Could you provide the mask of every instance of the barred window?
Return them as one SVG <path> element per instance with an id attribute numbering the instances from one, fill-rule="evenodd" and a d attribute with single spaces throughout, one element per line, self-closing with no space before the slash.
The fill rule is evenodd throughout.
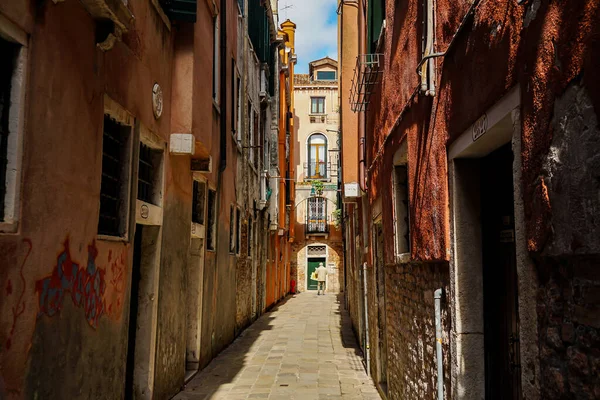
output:
<path id="1" fill-rule="evenodd" d="M 240 255 L 240 247 L 241 227 L 241 213 L 239 209 L 238 208 L 236 213 L 235 228 L 236 235 L 235 240 L 235 250 L 236 254 Z"/>
<path id="2" fill-rule="evenodd" d="M 406 165 L 395 165 L 393 173 L 393 207 L 395 246 L 395 250 L 397 255 L 410 252 L 410 236 L 409 213 L 408 178 Z"/>
<path id="3" fill-rule="evenodd" d="M 216 246 L 215 229 L 216 231 L 216 191 L 209 189 L 208 192 L 208 224 L 206 236 L 207 240 L 207 249 L 214 251 Z"/>
<path id="4" fill-rule="evenodd" d="M 98 234 L 111 236 L 124 237 L 127 231 L 127 216 L 129 204 L 129 163 L 130 155 L 129 142 L 131 127 L 117 122 L 106 114 L 104 118 L 103 137 L 102 166 L 102 172 L 100 198 L 100 209 L 98 229 Z"/>
<path id="5" fill-rule="evenodd" d="M 0 222 L 6 221 L 13 222 L 17 219 L 16 211 L 18 202 L 17 197 L 19 188 L 18 175 L 16 171 L 20 168 L 16 155 L 20 153 L 17 149 L 18 141 L 15 136 L 18 132 L 11 132 L 10 128 L 17 125 L 8 123 L 18 114 L 20 103 L 14 99 L 15 94 L 11 84 L 14 79 L 22 79 L 15 68 L 22 47 L 16 43 L 5 40 L 0 36 L 0 52 L 2 56 L 0 60 Z"/>
<path id="6" fill-rule="evenodd" d="M 140 142 L 138 181 L 138 199 L 155 205 L 160 205 L 161 199 L 161 190 L 162 180 L 160 176 L 162 160 L 162 151 L 150 147 Z"/>
<path id="7" fill-rule="evenodd" d="M 204 225 L 205 219 L 205 212 L 206 190 L 206 183 L 194 180 L 193 185 L 193 193 L 192 216 L 192 221 L 199 224 Z"/>

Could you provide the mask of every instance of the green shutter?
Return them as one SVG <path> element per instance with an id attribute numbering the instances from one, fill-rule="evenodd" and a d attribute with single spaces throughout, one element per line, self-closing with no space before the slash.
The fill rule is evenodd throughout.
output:
<path id="1" fill-rule="evenodd" d="M 176 21 L 196 23 L 197 0 L 162 0 L 161 3 L 166 13 L 172 21 Z"/>
<path id="2" fill-rule="evenodd" d="M 385 17 L 385 0 L 369 0 L 368 5 L 368 39 L 369 53 L 375 53 L 379 37 Z"/>

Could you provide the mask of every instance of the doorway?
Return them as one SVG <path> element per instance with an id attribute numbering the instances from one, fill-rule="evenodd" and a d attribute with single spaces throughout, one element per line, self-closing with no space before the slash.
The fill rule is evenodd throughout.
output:
<path id="1" fill-rule="evenodd" d="M 521 398 L 520 392 L 519 329 L 514 210 L 512 165 L 514 157 L 509 143 L 481 160 L 481 197 L 482 251 L 484 306 L 484 335 L 486 399 L 494 400 L 498 399 L 517 400 Z"/>
<path id="2" fill-rule="evenodd" d="M 157 317 L 159 273 L 161 230 L 160 226 L 155 226 L 136 224 L 135 229 L 133 262 L 132 267 L 131 290 L 129 313 L 128 344 L 125 383 L 125 399 L 153 399 Z"/>
<path id="3" fill-rule="evenodd" d="M 326 265 L 326 258 L 309 258 L 307 264 L 307 279 L 308 281 L 307 286 L 307 290 L 318 290 L 318 285 L 317 281 L 310 278 L 313 272 L 315 272 L 321 262 L 324 265 Z"/>
<path id="4" fill-rule="evenodd" d="M 201 337 L 203 286 L 204 266 L 204 238 L 191 237 L 190 252 L 188 260 L 187 279 L 186 311 L 187 315 L 186 334 L 186 370 L 185 379 L 186 383 L 199 369 L 200 365 L 200 355 Z"/>

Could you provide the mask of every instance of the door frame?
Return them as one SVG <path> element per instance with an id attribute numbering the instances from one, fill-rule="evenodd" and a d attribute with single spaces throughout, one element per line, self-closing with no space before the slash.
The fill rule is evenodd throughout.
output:
<path id="1" fill-rule="evenodd" d="M 451 373 L 453 398 L 460 399 L 485 398 L 485 361 L 483 313 L 483 288 L 481 244 L 477 245 L 477 239 L 481 239 L 481 224 L 476 215 L 477 211 L 464 201 L 464 195 L 479 189 L 471 187 L 468 182 L 474 180 L 475 176 L 463 181 L 464 174 L 458 164 L 459 159 L 479 159 L 508 143 L 512 143 L 513 157 L 513 187 L 517 278 L 518 282 L 518 304 L 521 369 L 521 389 L 523 398 L 539 398 L 539 376 L 540 372 L 537 339 L 537 316 L 535 308 L 538 282 L 536 272 L 527 250 L 523 199 L 521 183 L 522 169 L 521 143 L 520 88 L 517 86 L 511 90 L 456 139 L 448 149 L 449 196 L 451 219 L 450 231 L 451 237 L 450 278 L 451 292 L 454 296 L 452 306 L 454 333 L 451 345 L 451 358 L 455 366 Z"/>
<path id="2" fill-rule="evenodd" d="M 329 247 L 327 244 L 323 243 L 312 243 L 309 245 L 305 246 L 305 269 L 304 267 L 305 273 L 305 290 L 308 291 L 308 284 L 309 280 L 308 271 L 308 260 L 311 258 L 325 258 L 325 265 L 327 268 L 327 264 L 329 257 Z M 309 256 L 308 252 L 308 248 L 314 246 L 325 246 L 325 256 L 313 257 Z"/>

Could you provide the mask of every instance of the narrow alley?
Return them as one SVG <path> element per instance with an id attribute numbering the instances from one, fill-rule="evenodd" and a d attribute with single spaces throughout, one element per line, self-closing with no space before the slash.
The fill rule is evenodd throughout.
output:
<path id="1" fill-rule="evenodd" d="M 343 306 L 343 296 L 333 294 L 318 296 L 313 292 L 306 292 L 288 299 L 272 311 L 262 316 L 208 366 L 187 384 L 185 390 L 176 396 L 173 400 L 230 399 L 316 399 L 329 398 L 356 399 L 381 399 L 370 378 L 366 375 L 361 352 L 351 328 L 349 317 Z"/>

